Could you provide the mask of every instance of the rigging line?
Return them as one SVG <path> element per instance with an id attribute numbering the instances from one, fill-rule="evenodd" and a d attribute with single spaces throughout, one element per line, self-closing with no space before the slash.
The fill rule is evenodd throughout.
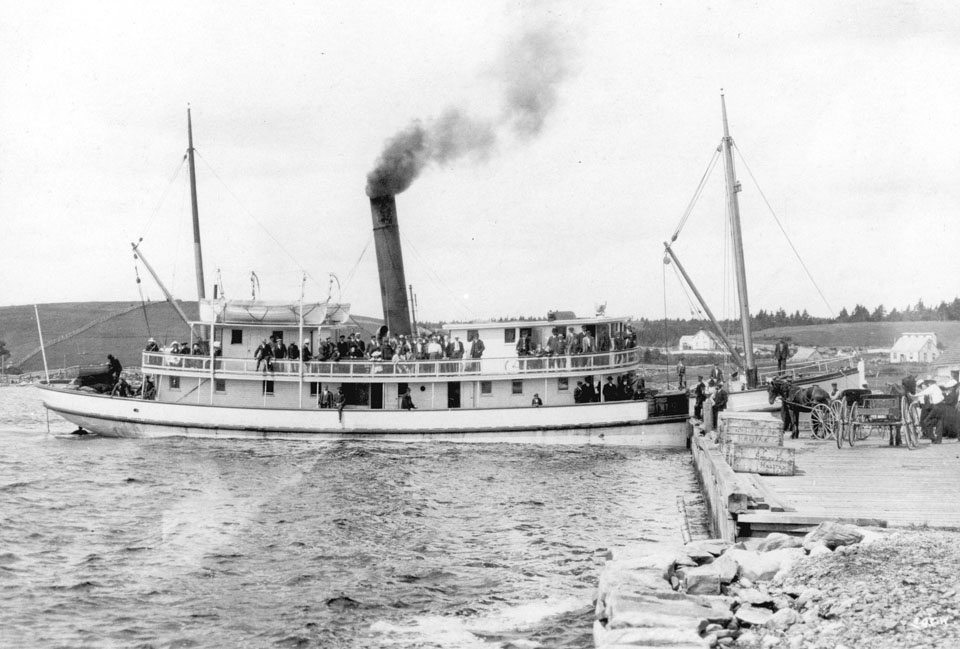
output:
<path id="1" fill-rule="evenodd" d="M 460 304 L 464 310 L 468 312 L 474 320 L 477 316 L 465 302 L 456 296 L 456 294 L 419 252 L 410 239 L 401 233 L 405 245 L 409 245 L 410 248 L 429 272 L 441 286 L 453 296 L 453 301 Z"/>
<path id="2" fill-rule="evenodd" d="M 186 159 L 186 154 L 181 159 L 179 164 L 174 172 L 170 177 L 168 183 L 148 220 L 145 228 L 142 232 L 140 238 L 145 237 L 154 223 L 175 181 L 180 174 Z"/>
<path id="3" fill-rule="evenodd" d="M 670 378 L 669 367 L 669 342 L 668 335 L 667 312 L 666 276 L 665 268 L 662 270 L 663 286 L 664 319 L 663 321 L 664 343 L 664 361 L 667 368 L 666 374 L 667 378 L 667 387 L 669 390 L 669 382 Z M 667 264 L 663 264 L 664 267 Z"/>
<path id="4" fill-rule="evenodd" d="M 367 250 L 373 238 L 373 234 L 371 233 L 368 238 L 354 265 L 345 277 L 344 281 L 341 285 L 338 279 L 338 287 L 342 296 L 343 287 L 348 286 Z"/>
<path id="5" fill-rule="evenodd" d="M 684 294 L 688 303 L 688 308 L 693 316 L 705 319 L 705 316 L 699 306 L 695 304 L 688 291 L 686 284 L 683 280 L 678 270 L 674 264 L 669 264 L 673 267 L 673 271 Z"/>
<path id="6" fill-rule="evenodd" d="M 283 245 L 274 235 L 271 231 L 258 221 L 254 215 L 248 210 L 244 206 L 242 202 L 213 168 L 211 164 L 204 158 L 200 152 L 195 150 L 195 154 L 200 157 L 206 165 L 210 172 L 214 175 L 224 188 L 234 199 L 246 215 L 271 238 L 284 254 L 294 263 L 298 270 L 308 277 L 319 286 L 323 286 L 307 269 L 303 268 L 299 262 Z"/>
<path id="7" fill-rule="evenodd" d="M 786 231 L 780 220 L 777 216 L 762 190 L 738 147 L 734 145 L 737 151 L 739 157 L 751 178 L 757 188 L 760 195 L 787 241 L 805 272 L 817 291 L 832 317 L 836 317 L 835 313 L 822 291 L 810 272 Z"/>
<path id="8" fill-rule="evenodd" d="M 135 254 L 134 261 L 134 266 L 137 286 L 141 300 L 141 305 L 146 326 L 148 333 L 148 337 L 152 339 L 152 334 L 149 321 L 146 302 L 144 296 L 142 284 L 138 269 L 137 257 Z"/>
<path id="9" fill-rule="evenodd" d="M 718 146 L 714 151 L 713 155 L 704 173 L 696 190 L 671 238 L 671 242 L 675 241 L 680 233 L 686 222 L 692 212 L 704 189 L 707 181 L 716 165 L 720 154 L 720 150 Z"/>

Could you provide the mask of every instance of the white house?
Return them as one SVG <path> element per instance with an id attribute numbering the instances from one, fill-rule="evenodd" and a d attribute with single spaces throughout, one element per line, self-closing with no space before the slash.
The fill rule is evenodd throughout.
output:
<path id="1" fill-rule="evenodd" d="M 702 351 L 714 351 L 720 349 L 721 345 L 716 336 L 712 332 L 702 329 L 693 335 L 681 336 L 679 340 L 678 349 L 681 351 L 691 350 Z"/>
<path id="2" fill-rule="evenodd" d="M 889 357 L 891 363 L 915 362 L 928 363 L 935 361 L 940 354 L 937 345 L 936 334 L 931 332 L 921 333 L 903 333 L 890 350 Z"/>

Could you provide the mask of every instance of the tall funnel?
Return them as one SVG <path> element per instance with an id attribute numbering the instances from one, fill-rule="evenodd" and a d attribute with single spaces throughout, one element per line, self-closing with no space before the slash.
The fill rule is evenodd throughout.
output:
<path id="1" fill-rule="evenodd" d="M 408 335 L 412 334 L 409 307 L 406 292 L 406 285 L 398 225 L 395 199 L 394 195 L 385 195 L 370 198 L 374 237 L 384 317 L 386 325 L 393 335 Z"/>

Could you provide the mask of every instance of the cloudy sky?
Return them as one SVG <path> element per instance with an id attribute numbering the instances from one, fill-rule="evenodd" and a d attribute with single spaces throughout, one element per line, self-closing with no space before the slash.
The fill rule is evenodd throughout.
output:
<path id="1" fill-rule="evenodd" d="M 960 6 L 950 2 L 571 2 L 23 2 L 0 1 L 0 219 L 3 264 L 0 305 L 91 300 L 139 300 L 130 242 L 143 238 L 143 251 L 178 298 L 196 298 L 186 150 L 186 109 L 192 106 L 206 285 L 220 277 L 228 297 L 249 297 L 251 271 L 258 275 L 263 299 L 296 299 L 305 272 L 308 299 L 326 299 L 330 272 L 355 313 L 381 315 L 366 180 L 390 139 L 417 124 L 423 135 L 419 176 L 396 198 L 407 273 L 424 320 L 540 315 L 553 308 L 586 314 L 603 302 L 611 314 L 689 317 L 688 299 L 663 257 L 663 242 L 675 232 L 721 139 L 720 90 L 724 89 L 736 154 L 751 308 L 827 315 L 860 301 L 869 307 L 950 301 L 960 293 L 960 74 Z M 674 248 L 717 315 L 731 315 L 735 302 L 726 233 L 722 166 L 715 167 Z M 140 266 L 147 298 L 163 297 Z M 778 225 L 778 219 L 816 282 L 810 280 Z"/>

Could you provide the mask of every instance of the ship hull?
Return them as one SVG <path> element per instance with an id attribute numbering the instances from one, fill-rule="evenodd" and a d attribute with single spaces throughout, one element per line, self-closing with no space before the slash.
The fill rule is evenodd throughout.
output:
<path id="1" fill-rule="evenodd" d="M 684 448 L 691 432 L 687 415 L 650 418 L 646 401 L 633 401 L 534 408 L 497 408 L 462 410 L 394 410 L 346 409 L 341 413 L 334 409 L 277 409 L 160 402 L 111 397 L 72 389 L 40 386 L 45 407 L 86 431 L 109 437 L 133 438 L 184 437 L 241 439 L 340 440 L 372 439 L 395 441 L 438 441 L 567 444 L 593 443 L 668 448 Z"/>

